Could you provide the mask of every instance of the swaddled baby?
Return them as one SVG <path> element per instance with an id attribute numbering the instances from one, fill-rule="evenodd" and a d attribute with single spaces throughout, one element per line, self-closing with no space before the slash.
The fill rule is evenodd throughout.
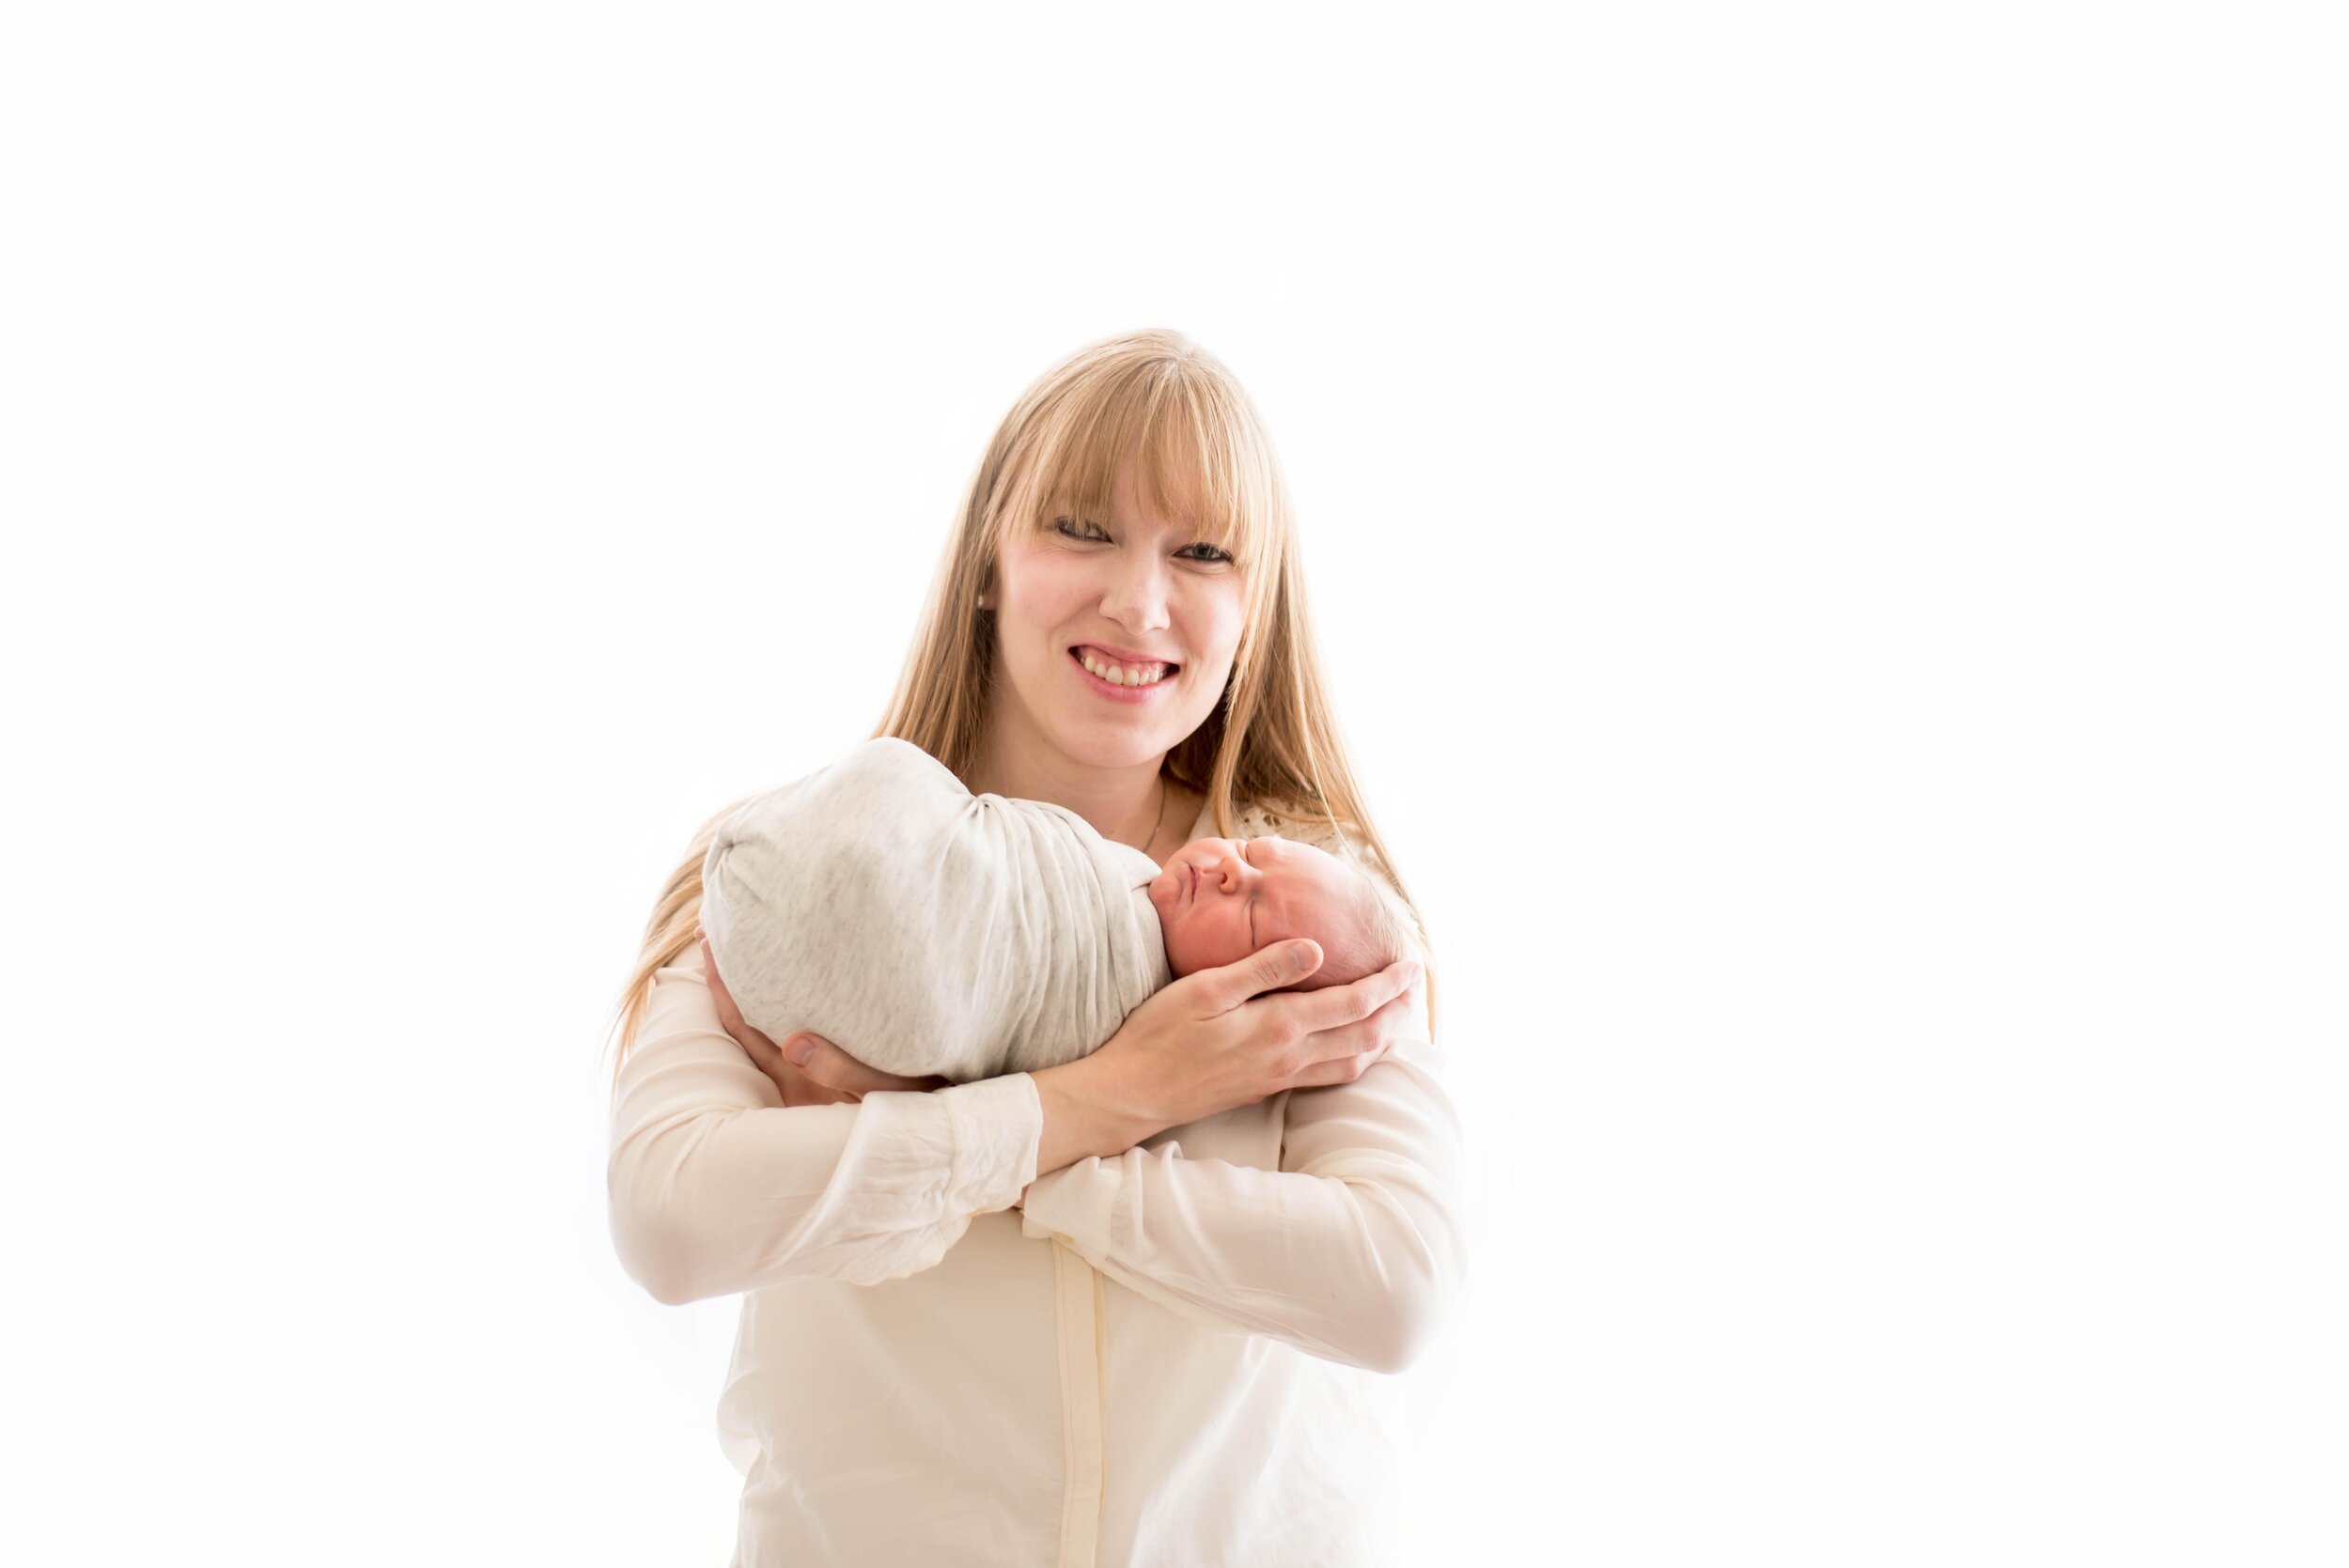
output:
<path id="1" fill-rule="evenodd" d="M 884 737 L 862 743 L 839 762 L 745 802 L 720 824 L 704 862 L 701 921 L 726 987 L 748 1024 L 778 1041 L 802 1030 L 820 1034 L 863 1063 L 890 1073 L 963 1081 L 1060 1065 L 1105 1045 L 1134 1008 L 1175 976 L 1235 962 L 1275 941 L 1309 936 L 1323 948 L 1324 963 L 1295 990 L 1350 983 L 1414 952 L 1408 924 L 1373 877 L 1312 846 L 1277 838 L 1192 840 L 1162 869 L 1144 853 L 1104 838 L 1073 811 L 1045 802 L 971 793 L 944 765 L 907 741 Z"/>

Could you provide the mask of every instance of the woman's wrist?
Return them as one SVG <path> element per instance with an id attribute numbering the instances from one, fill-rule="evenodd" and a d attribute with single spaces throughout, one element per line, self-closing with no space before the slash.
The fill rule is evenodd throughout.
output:
<path id="1" fill-rule="evenodd" d="M 1158 1121 L 1146 1096 L 1137 1093 L 1115 1056 L 1097 1052 L 1073 1062 L 1031 1073 L 1044 1114 L 1036 1167 L 1038 1177 L 1090 1157 L 1114 1157 L 1173 1123 Z"/>

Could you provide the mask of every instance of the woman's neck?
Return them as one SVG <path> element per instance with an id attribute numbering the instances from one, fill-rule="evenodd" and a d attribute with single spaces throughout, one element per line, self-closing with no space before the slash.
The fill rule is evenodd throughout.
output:
<path id="1" fill-rule="evenodd" d="M 962 782 L 973 794 L 989 793 L 1008 798 L 1040 800 L 1071 810 L 1104 837 L 1161 859 L 1170 833 L 1177 846 L 1187 836 L 1196 806 L 1188 815 L 1180 808 L 1193 797 L 1159 775 L 1160 758 L 1122 768 L 1087 768 L 1031 749 L 1015 757 L 984 753 Z"/>

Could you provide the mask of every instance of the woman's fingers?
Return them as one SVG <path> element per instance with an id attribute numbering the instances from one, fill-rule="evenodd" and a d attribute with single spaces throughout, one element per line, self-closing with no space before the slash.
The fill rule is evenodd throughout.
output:
<path id="1" fill-rule="evenodd" d="M 1293 1077 L 1288 1086 L 1292 1088 L 1310 1088 L 1357 1081 L 1368 1068 L 1386 1055 L 1386 1047 L 1380 1046 L 1355 1053 L 1331 1057 L 1315 1063 Z"/>
<path id="2" fill-rule="evenodd" d="M 870 1092 L 923 1092 L 949 1085 L 951 1080 L 940 1076 L 911 1077 L 884 1073 L 853 1058 L 824 1037 L 805 1032 L 792 1035 L 782 1048 L 745 1021 L 722 982 L 705 933 L 700 938 L 706 978 L 723 1028 L 747 1051 L 755 1065 L 779 1085 L 786 1105 L 855 1101 Z M 808 1048 L 802 1063 L 791 1059 L 802 1043 Z"/>
<path id="3" fill-rule="evenodd" d="M 751 1031 L 739 1042 L 755 1065 L 775 1082 L 786 1107 L 849 1102 L 856 1096 L 840 1093 L 816 1081 L 788 1062 L 784 1052 L 759 1032 Z"/>
<path id="4" fill-rule="evenodd" d="M 1369 1017 L 1315 1033 L 1303 1042 L 1304 1064 L 1290 1078 L 1289 1088 L 1306 1088 L 1358 1081 L 1370 1066 L 1386 1057 L 1396 1040 L 1410 1037 L 1420 1013 L 1419 988 L 1416 982 L 1375 1010 Z"/>
<path id="5" fill-rule="evenodd" d="M 855 1095 L 837 1092 L 816 1081 L 788 1062 L 784 1052 L 766 1034 L 747 1024 L 724 986 L 705 934 L 699 937 L 705 966 L 705 977 L 723 1028 L 749 1056 L 754 1065 L 774 1082 L 786 1107 L 852 1101 Z"/>
<path id="6" fill-rule="evenodd" d="M 1412 988 L 1422 977 L 1422 965 L 1415 959 L 1401 959 L 1383 970 L 1345 986 L 1298 995 L 1297 1012 L 1308 1032 L 1333 1030 L 1368 1017 Z"/>
<path id="7" fill-rule="evenodd" d="M 1205 987 L 1209 1012 L 1219 1014 L 1229 1011 L 1260 993 L 1294 985 L 1319 968 L 1325 954 L 1318 943 L 1307 938 L 1272 944 L 1227 966 L 1196 971 L 1190 979 Z"/>
<path id="8" fill-rule="evenodd" d="M 1418 960 L 1406 959 L 1346 986 L 1300 994 L 1288 1002 L 1306 1032 L 1297 1049 L 1295 1064 L 1299 1071 L 1324 1062 L 1342 1060 L 1386 1048 L 1418 1013 L 1414 993 L 1423 970 Z"/>
<path id="9" fill-rule="evenodd" d="M 949 1080 L 940 1077 L 914 1078 L 886 1073 L 862 1063 L 821 1036 L 805 1032 L 794 1035 L 786 1048 L 803 1043 L 809 1048 L 805 1062 L 799 1063 L 799 1070 L 811 1079 L 849 1098 L 861 1098 L 863 1094 L 878 1092 L 921 1092 L 946 1085 Z"/>

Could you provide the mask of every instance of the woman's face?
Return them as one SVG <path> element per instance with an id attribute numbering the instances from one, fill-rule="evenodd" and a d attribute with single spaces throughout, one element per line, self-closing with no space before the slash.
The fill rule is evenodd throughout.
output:
<path id="1" fill-rule="evenodd" d="M 1237 566 L 1178 520 L 1156 514 L 1136 491 L 1130 464 L 1116 474 L 1108 516 L 1086 518 L 1057 511 L 1044 533 L 1017 535 L 1003 543 L 990 588 L 996 629 L 992 725 L 1008 726 L 997 741 L 1058 771 L 1153 766 L 1203 722 L 1221 699 L 1242 629 L 1242 582 Z"/>

